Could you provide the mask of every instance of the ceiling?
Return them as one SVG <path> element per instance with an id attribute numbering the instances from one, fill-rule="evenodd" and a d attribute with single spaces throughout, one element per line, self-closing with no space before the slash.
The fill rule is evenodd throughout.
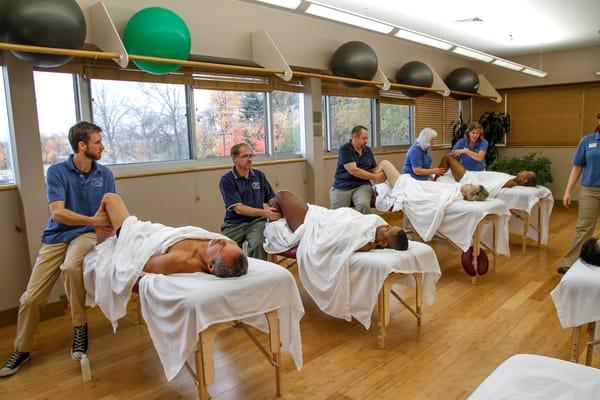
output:
<path id="1" fill-rule="evenodd" d="M 370 1 L 358 0 L 318 0 L 314 2 L 332 6 L 413 30 L 502 57 L 509 57 L 513 55 L 536 53 L 562 49 L 600 45 L 600 0 L 506 0 L 502 1 L 470 0 L 374 0 Z"/>

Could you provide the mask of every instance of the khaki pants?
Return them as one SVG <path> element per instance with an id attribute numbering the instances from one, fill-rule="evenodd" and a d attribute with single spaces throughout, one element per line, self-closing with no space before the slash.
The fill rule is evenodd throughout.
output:
<path id="1" fill-rule="evenodd" d="M 60 274 L 64 280 L 65 290 L 70 306 L 73 326 L 80 326 L 85 324 L 87 320 L 85 306 L 85 292 L 83 282 L 82 267 L 83 259 L 92 249 L 96 242 L 96 237 L 94 233 L 85 233 L 67 243 L 49 244 L 42 244 L 40 251 L 30 277 L 26 290 L 21 297 L 18 316 L 17 333 L 14 345 L 16 351 L 29 352 L 32 347 L 33 337 L 40 319 L 40 311 L 44 307 Z"/>
<path id="2" fill-rule="evenodd" d="M 582 246 L 584 242 L 592 237 L 596 226 L 597 219 L 600 214 L 600 187 L 581 186 L 578 210 L 578 217 L 575 234 L 570 247 L 564 258 L 564 266 L 570 267 L 579 257 Z"/>
<path id="3" fill-rule="evenodd" d="M 330 193 L 330 205 L 331 209 L 335 209 L 343 207 L 349 207 L 353 204 L 356 210 L 364 214 L 370 214 L 371 210 L 371 200 L 373 193 L 371 185 L 365 184 L 352 189 L 346 190 L 336 189 L 331 186 Z"/>

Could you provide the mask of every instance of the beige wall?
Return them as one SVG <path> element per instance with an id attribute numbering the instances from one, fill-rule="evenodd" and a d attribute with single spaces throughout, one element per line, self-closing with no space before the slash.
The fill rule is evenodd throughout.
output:
<path id="1" fill-rule="evenodd" d="M 457 57 L 447 53 L 359 29 L 232 0 L 209 0 L 195 1 L 173 0 L 162 4 L 173 9 L 185 18 L 193 34 L 193 54 L 242 59 L 251 59 L 251 31 L 267 30 L 289 63 L 298 66 L 327 69 L 330 56 L 337 47 L 350 40 L 361 40 L 370 44 L 377 52 L 381 67 L 387 76 L 393 77 L 397 69 L 407 61 L 418 60 L 429 62 L 443 78 L 453 68 L 467 66 L 484 75 L 497 87 L 522 86 L 585 81 L 593 78 L 590 74 L 600 68 L 598 47 L 544 54 L 543 66 L 550 74 L 547 79 L 530 78 L 525 75 Z M 197 224 L 216 231 L 222 220 L 223 208 L 217 185 L 218 178 L 228 167 L 224 164 L 223 169 L 209 171 L 117 180 L 117 187 L 134 214 L 171 225 Z M 0 250 L 3 254 L 2 275 L 0 282 L 0 311 L 15 307 L 28 278 L 27 236 L 14 230 L 16 225 L 44 226 L 46 209 L 45 199 L 39 194 L 33 199 L 27 198 L 28 204 L 36 204 L 42 212 L 24 215 L 18 190 L 0 191 Z M 314 189 L 323 191 L 316 196 L 325 205 L 337 160 L 328 158 L 324 163 L 315 163 L 324 168 L 307 174 L 306 162 L 261 166 L 276 188 L 292 190 L 306 200 L 312 192 L 310 177 L 313 173 L 321 177 Z M 115 0 L 104 0 L 120 31 L 129 17 L 141 7 L 161 5 L 155 1 L 130 0 L 126 2 Z M 568 165 L 573 149 L 538 149 L 551 157 L 556 181 L 552 186 L 556 197 L 562 196 L 566 172 L 558 167 Z M 377 156 L 379 160 L 387 157 L 400 169 L 404 160 L 404 152 Z M 30 118 L 36 107 L 32 98 L 29 106 L 16 110 L 20 119 Z M 19 147 L 37 146 L 31 131 L 14 133 L 17 140 L 27 136 L 27 143 Z M 42 172 L 35 166 L 22 165 L 27 170 L 24 175 L 39 179 Z M 537 55 L 518 57 L 514 60 L 537 66 Z M 501 149 L 502 154 L 519 154 L 530 149 Z M 78 0 L 85 12 L 97 0 Z M 29 242 L 38 241 L 41 232 L 29 232 Z M 434 164 L 447 151 L 437 149 L 434 153 Z M 313 143 L 312 137 L 306 141 Z"/>

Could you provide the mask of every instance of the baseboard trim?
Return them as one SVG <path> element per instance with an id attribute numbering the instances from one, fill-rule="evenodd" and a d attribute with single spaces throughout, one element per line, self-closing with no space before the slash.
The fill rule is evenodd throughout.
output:
<path id="1" fill-rule="evenodd" d="M 65 301 L 61 298 L 60 300 L 47 304 L 41 312 L 40 317 L 41 321 L 42 321 L 62 316 L 64 316 L 66 312 L 66 308 Z M 0 311 L 0 327 L 3 327 L 15 324 L 17 323 L 18 307 L 15 307 L 7 310 Z"/>

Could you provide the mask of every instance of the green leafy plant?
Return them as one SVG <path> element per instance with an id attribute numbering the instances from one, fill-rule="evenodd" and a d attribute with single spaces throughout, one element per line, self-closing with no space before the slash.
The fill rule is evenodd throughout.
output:
<path id="1" fill-rule="evenodd" d="M 457 142 L 457 141 L 464 137 L 468 128 L 468 125 L 463 121 L 462 112 L 459 115 L 459 120 L 452 123 L 452 148 Z"/>
<path id="2" fill-rule="evenodd" d="M 553 177 L 551 171 L 551 160 L 538 152 L 533 152 L 520 157 L 506 157 L 498 156 L 492 164 L 488 166 L 488 170 L 503 172 L 513 175 L 516 175 L 519 171 L 526 170 L 534 171 L 537 176 L 538 185 L 544 185 L 553 182 Z"/>
<path id="3" fill-rule="evenodd" d="M 479 121 L 484 130 L 484 137 L 488 142 L 488 148 L 486 156 L 486 164 L 491 165 L 498 156 L 498 151 L 496 147 L 496 144 L 502 141 L 505 135 L 509 132 L 511 123 L 510 119 L 510 115 L 502 112 L 495 112 L 489 111 L 482 114 Z"/>

